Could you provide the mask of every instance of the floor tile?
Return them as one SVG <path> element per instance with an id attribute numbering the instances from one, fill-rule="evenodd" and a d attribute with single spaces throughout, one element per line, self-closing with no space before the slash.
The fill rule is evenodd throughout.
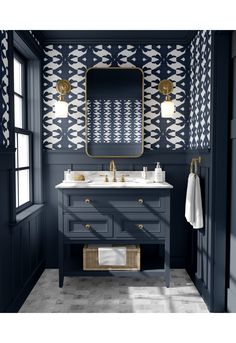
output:
<path id="1" fill-rule="evenodd" d="M 172 313 L 204 313 L 208 312 L 206 305 L 185 270 L 181 269 L 175 269 L 171 270 L 171 287 L 166 289 L 164 280 L 159 278 L 149 278 L 99 277 L 66 277 L 63 288 L 58 288 L 58 270 L 46 269 L 23 305 L 19 312 L 24 313 L 125 313 L 163 313 L 167 312 Z"/>

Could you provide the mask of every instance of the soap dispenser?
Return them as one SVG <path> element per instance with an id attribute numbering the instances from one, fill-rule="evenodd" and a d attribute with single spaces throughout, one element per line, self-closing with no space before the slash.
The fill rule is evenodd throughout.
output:
<path id="1" fill-rule="evenodd" d="M 163 182 L 163 172 L 161 167 L 160 166 L 160 162 L 157 162 L 156 165 L 156 167 L 154 171 L 154 181 L 157 182 Z"/>
<path id="2" fill-rule="evenodd" d="M 70 169 L 66 169 L 68 170 L 64 171 L 64 180 L 67 181 L 71 181 L 72 179 L 71 170 Z"/>

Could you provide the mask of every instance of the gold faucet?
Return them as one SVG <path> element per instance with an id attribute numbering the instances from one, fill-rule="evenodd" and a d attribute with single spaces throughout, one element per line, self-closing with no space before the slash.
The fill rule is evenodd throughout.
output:
<path id="1" fill-rule="evenodd" d="M 112 182 L 116 182 L 117 181 L 116 176 L 116 169 L 117 171 L 116 166 L 114 160 L 110 161 L 110 168 L 109 166 L 110 172 L 114 173 L 112 175 Z"/>

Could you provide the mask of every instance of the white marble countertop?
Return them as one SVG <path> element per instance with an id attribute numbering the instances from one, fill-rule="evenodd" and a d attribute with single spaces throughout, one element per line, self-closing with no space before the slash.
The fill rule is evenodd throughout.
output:
<path id="1" fill-rule="evenodd" d="M 85 181 L 63 181 L 54 187 L 60 189 L 84 188 L 88 189 L 93 188 L 99 189 L 110 188 L 134 188 L 141 189 L 139 188 L 164 189 L 172 189 L 173 187 L 172 185 L 166 182 L 158 183 L 153 181 L 153 172 L 148 171 L 147 176 L 147 180 L 141 179 L 141 173 L 136 171 L 117 171 L 116 177 L 118 181 L 113 183 L 111 180 L 111 172 L 107 171 L 96 172 L 88 171 L 77 171 L 74 173 L 83 174 L 85 177 Z M 125 175 L 125 182 L 119 182 L 121 175 Z M 109 179 L 109 182 L 104 182 L 105 175 L 108 175 Z"/>

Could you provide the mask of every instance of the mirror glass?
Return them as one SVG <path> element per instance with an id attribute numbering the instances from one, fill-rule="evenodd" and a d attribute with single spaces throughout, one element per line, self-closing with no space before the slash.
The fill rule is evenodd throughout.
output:
<path id="1" fill-rule="evenodd" d="M 86 151 L 89 156 L 94 157 L 138 157 L 142 155 L 143 151 L 143 73 L 141 69 L 137 68 L 127 68 L 111 67 L 109 68 L 90 68 L 86 74 Z"/>

